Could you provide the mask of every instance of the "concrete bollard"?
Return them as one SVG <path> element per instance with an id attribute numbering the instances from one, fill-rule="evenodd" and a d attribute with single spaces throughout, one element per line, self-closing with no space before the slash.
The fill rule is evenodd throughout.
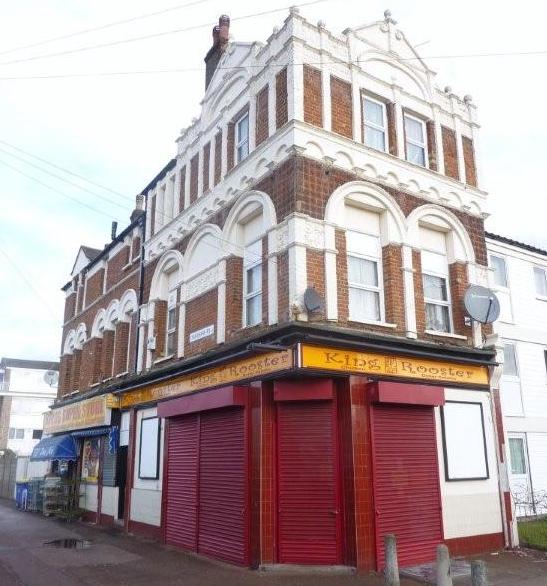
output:
<path id="1" fill-rule="evenodd" d="M 481 560 L 472 560 L 471 563 L 471 572 L 472 586 L 488 586 L 487 570 L 487 566 L 485 562 Z"/>
<path id="2" fill-rule="evenodd" d="M 385 586 L 400 586 L 397 554 L 396 537 L 392 534 L 387 534 L 384 536 L 385 552 L 385 568 L 384 570 Z"/>
<path id="3" fill-rule="evenodd" d="M 440 543 L 437 547 L 436 581 L 436 586 L 452 586 L 453 584 L 451 575 L 449 550 L 446 545 Z"/>

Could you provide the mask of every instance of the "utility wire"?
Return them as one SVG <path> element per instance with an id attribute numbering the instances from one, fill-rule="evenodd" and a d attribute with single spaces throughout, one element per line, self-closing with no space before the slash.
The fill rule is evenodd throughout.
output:
<path id="1" fill-rule="evenodd" d="M 86 188 L 77 183 L 63 177 L 31 162 L 2 148 L 0 148 L 0 152 L 1 152 L 22 162 L 40 171 L 57 179 L 65 182 L 70 185 L 90 194 L 106 202 L 125 210 L 128 208 L 120 203 Z"/>
<path id="2" fill-rule="evenodd" d="M 9 61 L 0 62 L 0 65 L 7 65 L 44 59 L 71 54 L 130 43 L 185 32 L 206 28 L 213 26 L 217 23 L 208 22 L 187 27 L 143 35 L 109 42 L 86 46 L 75 49 L 71 49 L 54 53 L 43 54 L 30 57 L 16 59 Z M 293 7 L 303 7 L 331 1 L 332 0 L 312 0 L 308 2 L 265 11 L 258 12 L 231 18 L 231 22 L 262 16 L 284 11 Z"/>
<path id="3" fill-rule="evenodd" d="M 57 189 L 35 177 L 8 163 L 0 159 L 0 165 L 7 167 L 19 174 L 24 176 L 32 180 L 41 185 L 47 189 L 60 195 L 76 203 L 85 207 L 94 212 L 107 217 L 111 219 L 110 215 L 94 207 L 71 196 Z"/>
<path id="4" fill-rule="evenodd" d="M 133 198 L 127 195 L 96 182 L 84 176 L 69 170 L 50 161 L 23 149 L 12 144 L 4 140 L 0 139 L 0 143 L 9 147 L 30 157 L 40 161 L 48 165 L 95 186 L 121 197 L 133 200 Z"/>
<path id="5" fill-rule="evenodd" d="M 8 76 L 0 77 L 0 81 L 77 78 L 119 76 L 140 75 L 174 74 L 192 72 L 203 72 L 206 70 L 202 67 L 191 67 L 189 68 L 183 68 L 148 70 L 119 71 L 105 72 L 83 73 L 54 74 L 23 76 Z M 483 58 L 521 56 L 540 56 L 547 55 L 547 50 L 539 50 L 537 51 L 531 51 L 496 53 L 445 55 L 438 55 L 419 57 L 400 58 L 396 57 L 386 57 L 386 61 L 390 61 L 394 62 L 401 61 L 429 60 L 434 59 L 450 59 Z M 357 64 L 367 61 L 364 59 L 357 59 L 348 61 L 341 60 L 331 61 L 327 60 L 317 61 L 309 61 L 298 63 L 279 63 L 273 65 L 279 67 L 330 64 Z M 215 70 L 233 71 L 267 67 L 263 64 L 248 64 L 239 66 L 218 66 Z"/>
<path id="6" fill-rule="evenodd" d="M 121 25 L 160 15 L 170 12 L 205 3 L 212 0 L 196 0 L 189 3 L 171 6 L 161 10 L 132 17 L 108 23 L 94 27 L 81 30 L 46 39 L 26 45 L 21 45 L 0 51 L 0 55 L 7 54 L 22 50 L 36 47 L 58 41 L 67 39 Z"/>

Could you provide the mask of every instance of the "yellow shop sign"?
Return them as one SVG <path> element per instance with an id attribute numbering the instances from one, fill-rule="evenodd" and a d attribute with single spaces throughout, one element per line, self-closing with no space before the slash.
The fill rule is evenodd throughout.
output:
<path id="1" fill-rule="evenodd" d="M 211 387 L 229 384 L 249 379 L 256 379 L 272 373 L 290 369 L 293 365 L 293 353 L 292 348 L 278 352 L 272 352 L 240 360 L 234 361 L 218 367 L 211 368 L 178 378 L 173 381 L 128 392 L 120 396 L 120 408 L 128 407 L 137 404 L 150 402 L 172 397 Z"/>
<path id="2" fill-rule="evenodd" d="M 305 368 L 353 373 L 425 380 L 438 382 L 474 385 L 488 385 L 489 381 L 487 366 L 456 363 L 396 355 L 386 355 L 372 352 L 313 346 L 302 344 L 301 349 L 301 366 Z"/>
<path id="3" fill-rule="evenodd" d="M 111 409 L 117 407 L 117 399 L 111 394 L 103 395 L 47 411 L 44 415 L 44 433 L 48 434 L 110 424 L 111 413 Z"/>

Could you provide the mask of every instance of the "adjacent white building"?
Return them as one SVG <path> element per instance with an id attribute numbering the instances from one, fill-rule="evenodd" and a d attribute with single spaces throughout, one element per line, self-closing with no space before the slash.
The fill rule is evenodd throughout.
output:
<path id="1" fill-rule="evenodd" d="M 501 399 L 507 443 L 507 458 L 509 479 L 517 515 L 547 513 L 547 251 L 492 234 L 487 234 L 487 245 L 489 256 L 491 286 L 496 292 L 501 304 L 500 317 L 493 327 L 504 345 L 504 364 L 500 385 Z"/>
<path id="2" fill-rule="evenodd" d="M 6 358 L 2 358 L 0 362 L 0 449 L 9 449 L 21 456 L 27 456 L 42 437 L 43 423 L 43 415 L 48 409 L 57 395 L 58 375 L 59 362 L 52 362 Z"/>

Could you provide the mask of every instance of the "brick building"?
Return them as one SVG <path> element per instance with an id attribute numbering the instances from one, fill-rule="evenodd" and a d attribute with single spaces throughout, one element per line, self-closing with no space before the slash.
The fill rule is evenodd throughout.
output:
<path id="1" fill-rule="evenodd" d="M 383 534 L 397 533 L 401 565 L 432 559 L 436 543 L 447 542 L 453 553 L 473 553 L 505 546 L 511 499 L 499 490 L 503 443 L 499 405 L 490 394 L 490 379 L 496 368 L 494 350 L 482 342 L 490 330 L 466 319 L 462 301 L 467 285 L 489 282 L 483 220 L 487 212 L 487 195 L 478 181 L 476 108 L 471 99 L 435 86 L 435 76 L 390 18 L 335 34 L 292 11 L 264 44 L 229 41 L 229 19 L 221 16 L 206 62 L 206 84 L 201 116 L 177 138 L 177 154 L 143 191 L 147 209 L 102 251 L 80 250 L 67 291 L 59 401 L 45 422 L 51 434 L 78 430 L 78 437 L 93 437 L 102 462 L 93 482 L 86 483 L 85 507 L 97 522 L 122 521 L 128 530 L 151 534 L 173 545 L 243 565 L 282 563 L 345 564 L 364 569 L 383 567 Z M 105 446 L 114 426 L 120 430 L 117 451 Z"/>

